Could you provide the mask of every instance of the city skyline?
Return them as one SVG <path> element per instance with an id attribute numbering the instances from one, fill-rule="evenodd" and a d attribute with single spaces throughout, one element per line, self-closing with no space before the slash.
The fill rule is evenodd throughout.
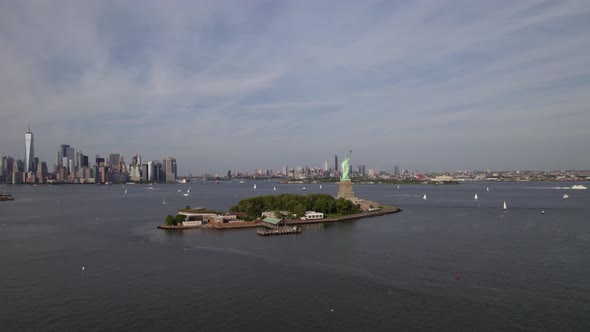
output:
<path id="1" fill-rule="evenodd" d="M 0 3 L 0 132 L 0 154 L 24 160 L 22 136 L 29 122 L 35 134 L 33 156 L 53 165 L 56 147 L 71 141 L 91 156 L 116 152 L 128 157 L 140 152 L 146 161 L 173 154 L 180 164 L 179 174 L 223 173 L 230 169 L 280 168 L 284 165 L 320 166 L 352 148 L 354 165 L 363 164 L 385 170 L 398 164 L 405 169 L 427 171 L 458 170 L 533 170 L 588 169 L 590 164 L 588 94 L 590 35 L 590 3 L 571 1 L 489 2 L 456 1 L 416 2 L 258 2 L 238 3 L 208 2 L 173 4 L 146 1 L 142 6 L 116 2 L 73 2 L 66 7 L 47 2 L 20 1 Z"/>
<path id="2" fill-rule="evenodd" d="M 124 173 L 128 175 L 131 181 L 143 181 L 142 167 L 146 167 L 145 174 L 150 174 L 148 179 L 153 181 L 154 166 L 156 162 L 165 165 L 163 169 L 169 171 L 162 174 L 162 181 L 173 182 L 179 177 L 208 175 L 209 176 L 224 177 L 224 174 L 230 174 L 248 177 L 257 175 L 262 176 L 283 176 L 295 178 L 304 173 L 305 170 L 311 170 L 314 176 L 318 176 L 317 172 L 324 171 L 329 171 L 329 176 L 338 176 L 340 171 L 338 161 L 338 153 L 334 157 L 334 164 L 330 165 L 326 159 L 323 164 L 300 161 L 292 165 L 271 166 L 265 165 L 250 169 L 235 165 L 226 172 L 222 170 L 206 171 L 196 173 L 188 172 L 178 174 L 176 158 L 166 157 L 150 160 L 146 163 L 141 162 L 142 158 L 139 153 L 135 153 L 130 159 L 130 163 L 125 163 L 123 154 L 110 152 L 101 157 L 101 154 L 95 154 L 95 166 L 115 166 L 115 171 L 121 171 L 116 168 L 120 161 L 125 168 Z M 91 168 L 93 165 L 88 155 L 84 155 L 82 150 L 72 147 L 68 144 L 62 144 L 56 152 L 55 161 L 53 165 L 53 172 L 47 172 L 51 164 L 34 156 L 33 133 L 30 126 L 25 134 L 25 158 L 14 158 L 10 155 L 0 153 L 0 157 L 7 158 L 22 163 L 23 173 L 28 173 L 30 168 L 36 173 L 38 167 L 44 167 L 44 174 L 59 175 L 59 169 L 63 166 L 66 171 L 66 176 L 71 173 L 71 169 L 77 170 L 85 166 Z M 403 168 L 402 172 L 409 175 L 458 173 L 467 172 L 487 173 L 506 172 L 546 172 L 581 171 L 585 173 L 589 169 L 576 169 L 572 168 L 562 169 L 476 169 L 459 168 L 454 170 L 448 169 L 415 169 Z M 350 165 L 350 172 L 358 176 L 371 176 L 382 174 L 400 176 L 400 165 L 395 163 L 382 168 L 359 162 Z M 30 159 L 32 164 L 27 166 L 27 159 Z M 25 174 L 23 181 L 27 182 Z"/>

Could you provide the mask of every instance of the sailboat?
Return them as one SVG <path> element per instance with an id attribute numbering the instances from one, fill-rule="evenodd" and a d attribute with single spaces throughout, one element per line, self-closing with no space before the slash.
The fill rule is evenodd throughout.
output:
<path id="1" fill-rule="evenodd" d="M 276 187 L 273 187 L 273 191 L 276 191 Z"/>
<path id="2" fill-rule="evenodd" d="M 320 183 L 319 189 L 322 189 L 322 185 Z"/>
<path id="3" fill-rule="evenodd" d="M 125 189 L 124 193 L 127 194 L 127 190 Z"/>
<path id="4" fill-rule="evenodd" d="M 400 189 L 400 186 L 398 184 L 397 189 Z"/>
<path id="5" fill-rule="evenodd" d="M 474 196 L 474 200 L 478 200 L 478 197 L 477 192 Z"/>
<path id="6" fill-rule="evenodd" d="M 427 196 L 425 193 L 422 198 L 424 199 L 422 200 L 427 200 Z"/>
<path id="7" fill-rule="evenodd" d="M 182 195 L 184 196 L 189 196 L 190 194 L 190 189 L 191 188 L 187 189 L 187 192 Z"/>
<path id="8" fill-rule="evenodd" d="M 507 210 L 507 205 L 505 201 L 503 203 L 503 210 Z"/>
<path id="9" fill-rule="evenodd" d="M 568 194 L 564 194 L 563 197 L 565 199 L 569 198 L 569 195 Z"/>
<path id="10" fill-rule="evenodd" d="M 489 192 L 489 187 L 486 187 L 486 192 Z"/>
<path id="11" fill-rule="evenodd" d="M 256 189 L 257 187 L 255 183 L 253 186 L 253 189 Z"/>
<path id="12" fill-rule="evenodd" d="M 165 200 L 165 198 L 164 196 L 162 203 L 164 205 L 166 205 L 167 204 Z"/>

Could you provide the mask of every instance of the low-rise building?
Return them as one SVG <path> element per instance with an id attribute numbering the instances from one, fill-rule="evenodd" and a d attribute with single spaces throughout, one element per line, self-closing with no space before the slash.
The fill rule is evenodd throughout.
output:
<path id="1" fill-rule="evenodd" d="M 317 220 L 322 219 L 324 218 L 324 214 L 319 212 L 311 211 L 306 211 L 304 217 L 301 217 L 302 220 Z"/>
<path id="2" fill-rule="evenodd" d="M 198 226 L 202 225 L 202 220 L 193 220 L 191 221 L 184 221 L 182 222 L 182 226 Z"/>
<path id="3" fill-rule="evenodd" d="M 283 219 L 274 218 L 270 217 L 267 217 L 262 220 L 262 221 L 265 225 L 271 228 L 277 228 L 285 225 L 285 223 Z"/>

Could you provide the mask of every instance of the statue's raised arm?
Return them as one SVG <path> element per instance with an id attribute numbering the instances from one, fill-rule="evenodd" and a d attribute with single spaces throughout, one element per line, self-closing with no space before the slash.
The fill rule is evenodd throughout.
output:
<path id="1" fill-rule="evenodd" d="M 351 149 L 349 152 L 349 155 L 345 158 L 341 164 L 342 175 L 341 176 L 341 181 L 346 180 L 350 180 L 349 175 L 350 163 L 350 159 L 352 151 Z"/>

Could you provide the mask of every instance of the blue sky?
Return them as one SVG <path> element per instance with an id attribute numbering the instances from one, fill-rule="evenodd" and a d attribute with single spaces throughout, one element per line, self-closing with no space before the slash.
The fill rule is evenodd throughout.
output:
<path id="1" fill-rule="evenodd" d="M 352 165 L 367 164 L 367 168 L 392 169 L 395 163 L 410 170 L 503 169 L 590 169 L 590 3 L 586 1 L 438 1 L 5 1 L 0 4 L 0 155 L 24 156 L 24 134 L 30 121 L 35 137 L 37 155 L 52 164 L 60 143 L 71 144 L 88 155 L 122 153 L 127 159 L 139 152 L 145 160 L 176 156 L 181 173 L 218 172 L 303 165 L 318 166 L 353 149 Z"/>

